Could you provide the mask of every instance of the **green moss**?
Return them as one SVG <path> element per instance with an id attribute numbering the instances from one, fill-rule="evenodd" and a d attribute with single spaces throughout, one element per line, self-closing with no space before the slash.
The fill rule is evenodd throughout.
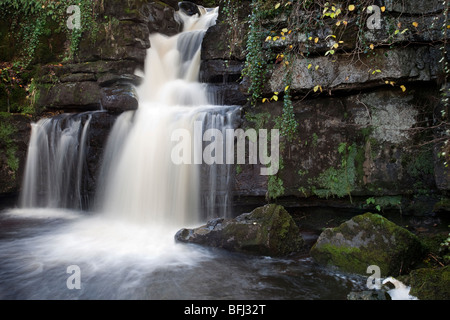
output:
<path id="1" fill-rule="evenodd" d="M 421 300 L 450 300 L 450 265 L 442 268 L 436 269 L 418 269 L 411 272 L 410 277 L 410 283 L 411 287 L 410 294 L 417 297 Z"/>
<path id="2" fill-rule="evenodd" d="M 275 199 L 283 195 L 284 195 L 285 191 L 283 184 L 283 180 L 277 176 L 269 176 L 268 181 L 268 198 L 271 199 Z"/>
<path id="3" fill-rule="evenodd" d="M 336 228 L 325 230 L 311 250 L 311 254 L 315 260 L 321 264 L 328 265 L 332 265 L 344 271 L 354 273 L 365 274 L 366 270 L 369 265 L 378 265 L 385 276 L 396 276 L 401 273 L 408 272 L 412 267 L 422 259 L 424 251 L 418 238 L 407 230 L 402 228 L 378 214 L 367 213 L 355 217 Z"/>
<path id="4" fill-rule="evenodd" d="M 313 189 L 313 193 L 319 197 L 326 198 L 334 196 L 339 197 L 350 196 L 356 185 L 357 172 L 355 162 L 358 152 L 355 144 L 347 148 L 343 143 L 340 147 L 340 152 L 343 157 L 340 168 L 331 167 L 326 170 L 317 177 L 315 182 L 318 184 L 319 188 Z"/>
<path id="5" fill-rule="evenodd" d="M 17 147 L 13 140 L 13 135 L 17 132 L 13 125 L 9 122 L 10 120 L 10 116 L 3 113 L 0 116 L 0 148 L 6 156 L 6 163 L 11 170 L 14 176 L 19 168 L 19 160 L 16 155 Z"/>

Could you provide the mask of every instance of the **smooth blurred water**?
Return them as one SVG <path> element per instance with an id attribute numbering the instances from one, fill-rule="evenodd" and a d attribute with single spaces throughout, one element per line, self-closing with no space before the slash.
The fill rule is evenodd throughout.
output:
<path id="1" fill-rule="evenodd" d="M 211 248 L 175 243 L 173 236 L 177 230 L 166 230 L 148 225 L 136 224 L 79 211 L 51 209 L 13 209 L 0 212 L 0 299 L 87 299 L 138 299 L 208 300 L 241 299 L 345 299 L 349 291 L 364 290 L 366 279 L 358 276 L 341 274 L 318 266 L 307 256 L 294 256 L 282 259 L 247 255 Z M 81 289 L 69 289 L 66 282 L 73 273 L 67 273 L 67 268 L 73 264 L 80 268 Z"/>

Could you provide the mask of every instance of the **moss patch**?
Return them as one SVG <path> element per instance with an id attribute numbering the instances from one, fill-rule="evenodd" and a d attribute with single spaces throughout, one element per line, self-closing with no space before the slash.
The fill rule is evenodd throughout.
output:
<path id="1" fill-rule="evenodd" d="M 347 221 L 336 228 L 330 229 L 326 229 L 320 236 L 317 242 L 311 250 L 312 257 L 320 264 L 331 266 L 336 266 L 337 268 L 347 272 L 365 274 L 368 266 L 373 265 L 379 266 L 383 275 L 388 276 L 395 276 L 407 272 L 417 263 L 421 260 L 424 251 L 418 238 L 407 230 L 399 226 L 380 215 L 369 213 L 357 216 Z"/>
<path id="2" fill-rule="evenodd" d="M 450 265 L 442 268 L 436 269 L 426 269 L 428 268 L 414 270 L 410 275 L 410 281 L 411 289 L 410 294 L 417 297 L 421 300 L 450 300 Z"/>

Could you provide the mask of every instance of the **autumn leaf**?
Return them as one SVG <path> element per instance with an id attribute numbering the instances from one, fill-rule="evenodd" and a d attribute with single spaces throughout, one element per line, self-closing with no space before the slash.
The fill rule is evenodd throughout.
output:
<path id="1" fill-rule="evenodd" d="M 315 43 L 318 43 L 319 39 L 317 36 L 314 40 Z"/>
<path id="2" fill-rule="evenodd" d="M 275 6 L 275 10 L 279 8 L 281 4 L 279 3 L 278 2 Z"/>
<path id="3" fill-rule="evenodd" d="M 312 64 L 309 64 L 307 68 L 310 69 L 312 66 Z"/>
<path id="4" fill-rule="evenodd" d="M 413 22 L 412 25 L 417 28 L 419 25 L 419 23 L 415 22 Z"/>
<path id="5" fill-rule="evenodd" d="M 404 92 L 406 91 L 406 87 L 403 85 L 400 86 L 400 87 L 403 93 Z"/>
<path id="6" fill-rule="evenodd" d="M 349 5 L 348 10 L 350 11 L 354 11 L 355 9 L 355 5 Z"/>
<path id="7" fill-rule="evenodd" d="M 380 8 L 382 12 L 385 12 L 386 8 L 387 7 L 383 6 Z"/>
<path id="8" fill-rule="evenodd" d="M 370 44 L 370 49 L 373 50 L 374 50 L 375 47 L 374 44 Z"/>
<path id="9" fill-rule="evenodd" d="M 282 31 L 283 33 L 287 33 L 288 31 L 288 29 L 287 28 L 283 28 Z"/>
<path id="10" fill-rule="evenodd" d="M 285 92 L 289 89 L 289 85 L 287 86 L 286 86 L 284 90 Z"/>

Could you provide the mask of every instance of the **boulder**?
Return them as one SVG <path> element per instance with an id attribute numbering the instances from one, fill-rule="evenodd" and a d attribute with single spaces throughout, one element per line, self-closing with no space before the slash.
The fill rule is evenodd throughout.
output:
<path id="1" fill-rule="evenodd" d="M 408 271 L 413 267 L 415 263 L 420 262 L 424 251 L 420 241 L 415 235 L 378 214 L 368 213 L 356 216 L 335 228 L 329 228 L 322 232 L 315 245 L 311 248 L 310 253 L 314 260 L 321 265 L 333 266 L 345 272 L 365 274 L 368 266 L 373 265 L 379 266 L 383 276 L 395 276 Z"/>
<path id="2" fill-rule="evenodd" d="M 214 247 L 219 247 L 232 251 L 250 253 L 273 256 L 283 256 L 300 251 L 303 245 L 303 239 L 296 224 L 290 215 L 282 206 L 274 204 L 270 204 L 257 208 L 249 213 L 245 213 L 233 219 L 229 219 L 219 218 L 211 220 L 205 225 L 194 229 L 182 229 L 175 234 L 175 239 L 180 242 L 192 243 Z"/>
<path id="3" fill-rule="evenodd" d="M 417 269 L 411 272 L 409 278 L 411 289 L 410 293 L 416 297 L 421 300 L 450 300 L 450 266 L 446 266 L 438 269 L 434 269 L 428 268 Z"/>

